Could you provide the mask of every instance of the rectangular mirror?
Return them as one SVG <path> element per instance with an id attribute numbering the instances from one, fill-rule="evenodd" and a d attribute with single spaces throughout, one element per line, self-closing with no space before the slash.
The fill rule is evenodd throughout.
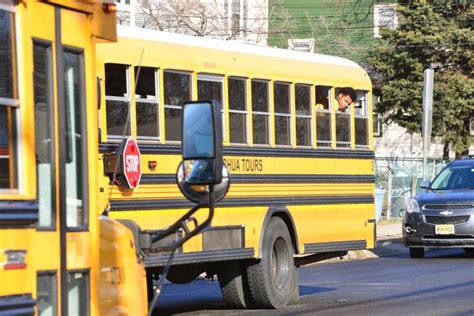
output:
<path id="1" fill-rule="evenodd" d="M 198 159 L 215 158 L 215 143 L 214 124 L 215 126 L 212 104 L 207 102 L 200 103 L 188 103 L 184 105 L 183 116 L 183 159 Z"/>

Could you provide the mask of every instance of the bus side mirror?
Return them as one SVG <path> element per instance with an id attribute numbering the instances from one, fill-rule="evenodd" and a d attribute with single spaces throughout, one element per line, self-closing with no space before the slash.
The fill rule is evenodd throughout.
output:
<path id="1" fill-rule="evenodd" d="M 222 151 L 222 123 L 221 108 L 219 103 L 215 101 L 198 101 L 196 102 L 187 102 L 183 105 L 182 124 L 182 156 L 183 160 L 178 169 L 177 175 L 178 185 L 185 196 L 192 201 L 199 203 L 206 201 L 210 186 L 214 190 L 216 201 L 224 197 L 229 187 L 229 176 L 226 168 L 223 162 Z"/>

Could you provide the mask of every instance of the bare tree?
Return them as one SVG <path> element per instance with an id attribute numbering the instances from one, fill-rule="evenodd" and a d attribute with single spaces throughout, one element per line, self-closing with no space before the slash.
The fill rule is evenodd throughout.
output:
<path id="1" fill-rule="evenodd" d="M 145 28 L 199 36 L 205 36 L 216 37 L 224 39 L 246 40 L 250 40 L 254 42 L 266 42 L 268 30 L 268 8 L 265 0 L 259 1 L 252 1 L 252 7 L 249 7 L 248 0 L 230 1 L 231 6 L 225 5 L 223 1 L 183 0 L 137 0 L 136 7 L 136 26 Z M 127 24 L 128 20 L 119 16 L 119 23 L 123 24 Z"/>

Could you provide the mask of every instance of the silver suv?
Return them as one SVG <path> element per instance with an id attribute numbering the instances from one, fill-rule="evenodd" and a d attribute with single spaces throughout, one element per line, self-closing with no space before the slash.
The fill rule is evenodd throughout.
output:
<path id="1" fill-rule="evenodd" d="M 404 243 L 409 249 L 411 258 L 423 258 L 425 251 L 424 247 L 461 247 L 468 253 L 474 252 L 474 159 L 454 160 L 442 170 L 431 183 L 428 181 L 422 182 L 421 187 L 424 191 L 409 200 L 406 209 L 403 219 L 403 231 Z"/>

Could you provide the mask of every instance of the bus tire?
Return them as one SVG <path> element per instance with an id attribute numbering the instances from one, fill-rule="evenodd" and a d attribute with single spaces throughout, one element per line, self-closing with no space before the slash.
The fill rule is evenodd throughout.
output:
<path id="1" fill-rule="evenodd" d="M 278 217 L 273 217 L 270 222 L 264 234 L 262 242 L 262 257 L 259 262 L 248 267 L 247 271 L 249 287 L 253 300 L 258 308 L 270 308 L 279 309 L 285 307 L 291 299 L 295 299 L 298 287 L 296 275 L 296 269 L 294 265 L 294 252 L 288 228 L 282 219 Z"/>
<path id="2" fill-rule="evenodd" d="M 232 261 L 225 265 L 225 268 L 220 270 L 218 273 L 218 278 L 223 297 L 228 307 L 236 309 L 245 309 L 253 306 L 253 303 L 247 281 L 246 269 L 243 263 L 236 261 Z"/>

